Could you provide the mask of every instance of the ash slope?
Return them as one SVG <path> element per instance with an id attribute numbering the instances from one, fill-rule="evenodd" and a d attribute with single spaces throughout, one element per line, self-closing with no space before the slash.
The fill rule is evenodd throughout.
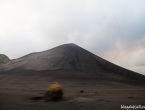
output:
<path id="1" fill-rule="evenodd" d="M 107 61 L 101 58 L 82 48 L 74 44 L 66 44 L 59 46 L 46 51 L 35 53 L 29 54 L 27 55 L 12 61 L 6 64 L 0 65 L 0 71 L 20 70 L 28 70 L 39 71 L 50 70 L 63 69 L 80 71 L 92 74 L 107 75 L 125 76 L 130 78 L 145 81 L 145 76 L 129 70 L 125 69 Z"/>

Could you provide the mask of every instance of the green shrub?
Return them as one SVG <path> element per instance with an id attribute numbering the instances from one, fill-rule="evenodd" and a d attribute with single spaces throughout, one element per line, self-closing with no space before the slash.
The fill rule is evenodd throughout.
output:
<path id="1" fill-rule="evenodd" d="M 2 54 L 0 54 L 0 64 L 6 63 L 10 61 L 10 60 L 6 55 Z"/>
<path id="2" fill-rule="evenodd" d="M 54 101 L 62 99 L 63 95 L 63 90 L 61 85 L 57 83 L 50 85 L 46 90 L 44 96 L 44 100 L 47 101 Z"/>

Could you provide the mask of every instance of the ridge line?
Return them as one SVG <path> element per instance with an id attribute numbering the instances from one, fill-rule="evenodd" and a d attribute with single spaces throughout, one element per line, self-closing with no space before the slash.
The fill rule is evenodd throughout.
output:
<path id="1" fill-rule="evenodd" d="M 79 64 L 79 70 L 81 70 L 80 60 L 78 54 L 77 50 L 75 45 L 73 45 L 76 52 Z"/>

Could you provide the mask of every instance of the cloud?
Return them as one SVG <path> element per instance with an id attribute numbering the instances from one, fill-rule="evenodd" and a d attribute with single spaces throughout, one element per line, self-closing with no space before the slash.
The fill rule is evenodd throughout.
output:
<path id="1" fill-rule="evenodd" d="M 145 50 L 145 5 L 144 7 L 145 1 L 139 0 L 129 0 L 125 1 L 119 0 L 116 1 L 112 0 L 77 0 L 42 0 L 44 1 L 36 0 L 12 0 L 14 1 L 6 0 L 1 0 L 0 3 L 0 41 L 0 52 L 5 54 L 12 58 L 17 58 L 29 53 L 33 52 L 46 50 L 64 43 L 68 43 L 72 42 L 87 49 L 96 54 L 104 58 L 127 68 L 134 68 L 141 65 L 144 67 L 144 59 L 143 55 Z M 142 68 L 141 70 L 145 75 L 145 70 L 144 73 Z M 139 72 L 139 69 L 135 69 Z"/>

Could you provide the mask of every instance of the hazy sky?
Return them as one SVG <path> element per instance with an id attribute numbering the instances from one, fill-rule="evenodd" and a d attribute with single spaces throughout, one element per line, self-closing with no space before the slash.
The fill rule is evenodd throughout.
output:
<path id="1" fill-rule="evenodd" d="M 42 51 L 47 50 L 58 45 L 66 43 L 74 43 L 114 63 L 124 67 L 140 73 L 145 74 L 145 0 L 0 0 L 0 53 L 8 55 L 11 59 L 20 57 L 25 55 L 29 53 Z"/>

